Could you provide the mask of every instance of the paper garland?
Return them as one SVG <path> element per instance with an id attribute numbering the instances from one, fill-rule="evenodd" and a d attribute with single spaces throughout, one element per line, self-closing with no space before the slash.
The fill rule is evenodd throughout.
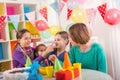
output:
<path id="1" fill-rule="evenodd" d="M 106 11 L 106 3 L 103 4 L 99 6 L 98 5 L 98 9 L 103 19 L 104 19 L 104 18 Z"/>
<path id="2" fill-rule="evenodd" d="M 4 25 L 4 21 L 6 17 L 7 16 L 0 16 L 0 31 L 2 31 Z"/>

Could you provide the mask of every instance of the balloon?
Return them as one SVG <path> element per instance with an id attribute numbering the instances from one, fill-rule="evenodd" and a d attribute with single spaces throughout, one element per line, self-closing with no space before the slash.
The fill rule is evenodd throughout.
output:
<path id="1" fill-rule="evenodd" d="M 64 0 L 62 1 L 67 2 L 69 0 Z"/>
<path id="2" fill-rule="evenodd" d="M 67 25 L 65 30 L 68 32 L 69 28 L 74 24 L 72 23 L 71 23 Z"/>
<path id="3" fill-rule="evenodd" d="M 72 10 L 79 7 L 79 3 L 75 2 L 77 1 L 72 0 L 68 0 L 67 5 L 68 9 L 71 9 Z"/>
<path id="4" fill-rule="evenodd" d="M 47 39 L 51 37 L 51 36 L 48 30 L 46 30 L 42 32 L 41 35 L 43 39 Z"/>
<path id="5" fill-rule="evenodd" d="M 40 20 L 36 22 L 36 27 L 39 31 L 43 31 L 47 29 L 48 27 L 47 23 L 45 21 L 41 20 Z"/>
<path id="6" fill-rule="evenodd" d="M 115 25 L 119 23 L 120 21 L 120 10 L 113 8 L 111 9 L 109 9 L 106 13 L 104 19 L 105 22 L 111 25 Z"/>
<path id="7" fill-rule="evenodd" d="M 77 8 L 73 10 L 71 16 L 72 21 L 75 22 L 85 22 L 87 19 L 87 15 L 86 11 L 78 8 Z"/>
<path id="8" fill-rule="evenodd" d="M 50 26 L 48 30 L 49 31 L 51 35 L 55 35 L 56 33 L 61 31 L 61 28 L 57 26 Z"/>
<path id="9" fill-rule="evenodd" d="M 75 0 L 81 4 L 85 3 L 87 0 Z"/>

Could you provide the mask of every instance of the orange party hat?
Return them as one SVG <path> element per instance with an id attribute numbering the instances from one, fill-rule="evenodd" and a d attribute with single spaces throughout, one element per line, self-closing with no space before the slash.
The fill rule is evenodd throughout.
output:
<path id="1" fill-rule="evenodd" d="M 63 68 L 65 69 L 72 66 L 72 65 L 69 58 L 68 53 L 67 51 L 64 55 L 64 61 Z"/>

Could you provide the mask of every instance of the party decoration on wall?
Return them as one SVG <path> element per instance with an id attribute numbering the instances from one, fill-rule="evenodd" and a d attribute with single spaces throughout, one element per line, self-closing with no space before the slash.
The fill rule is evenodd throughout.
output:
<path id="1" fill-rule="evenodd" d="M 6 18 L 6 16 L 0 16 L 0 33 L 2 30 L 4 25 L 4 21 Z"/>
<path id="2" fill-rule="evenodd" d="M 79 7 L 79 3 L 74 0 L 68 0 L 67 3 L 67 8 L 72 10 Z"/>
<path id="3" fill-rule="evenodd" d="M 41 8 L 39 12 L 41 13 L 44 18 L 48 21 L 48 15 L 47 17 L 48 11 L 48 10 L 46 6 L 42 8 Z"/>
<path id="4" fill-rule="evenodd" d="M 47 39 L 51 37 L 51 36 L 48 30 L 44 30 L 46 31 L 42 31 L 41 34 L 42 39 Z"/>
<path id="5" fill-rule="evenodd" d="M 61 28 L 57 26 L 53 25 L 54 26 L 50 26 L 48 30 L 49 31 L 51 35 L 55 35 L 56 33 L 61 31 Z"/>
<path id="6" fill-rule="evenodd" d="M 35 11 L 33 11 L 25 14 L 27 17 L 29 21 L 34 21 L 35 19 Z"/>
<path id="7" fill-rule="evenodd" d="M 41 20 L 40 20 L 36 22 L 36 27 L 39 31 L 43 31 L 47 29 L 48 27 L 47 23 L 45 21 Z"/>
<path id="8" fill-rule="evenodd" d="M 115 25 L 119 23 L 120 23 L 120 10 L 119 10 L 115 8 L 111 8 L 113 9 L 109 9 L 106 13 L 104 19 L 104 21 L 110 25 Z"/>
<path id="9" fill-rule="evenodd" d="M 78 8 L 77 8 L 73 10 L 71 16 L 72 21 L 75 22 L 85 22 L 87 19 L 87 14 L 85 10 Z"/>
<path id="10" fill-rule="evenodd" d="M 75 0 L 81 4 L 83 4 L 89 0 Z"/>
<path id="11" fill-rule="evenodd" d="M 87 20 L 89 24 L 93 21 L 97 11 L 95 10 L 97 9 L 92 8 L 90 9 L 86 9 L 88 20 Z"/>
<path id="12" fill-rule="evenodd" d="M 38 35 L 39 33 L 37 29 L 35 29 L 37 28 L 33 26 L 31 22 L 25 22 L 26 27 L 27 31 L 28 29 L 32 35 Z"/>
<path id="13" fill-rule="evenodd" d="M 72 11 L 71 9 L 67 9 L 67 19 L 68 21 L 71 15 Z"/>
<path id="14" fill-rule="evenodd" d="M 49 5 L 56 11 L 59 15 L 60 11 L 58 6 L 58 2 L 55 0 L 55 2 Z"/>
<path id="15" fill-rule="evenodd" d="M 72 23 L 71 23 L 67 25 L 65 31 L 67 31 L 68 33 L 69 28 L 74 24 Z"/>
<path id="16" fill-rule="evenodd" d="M 104 19 L 105 14 L 106 12 L 106 8 L 107 4 L 105 3 L 103 4 L 99 6 L 98 5 L 98 9 L 103 19 Z"/>
<path id="17" fill-rule="evenodd" d="M 61 12 L 65 4 L 61 1 L 61 2 L 58 3 L 58 7 L 60 12 Z"/>
<path id="18" fill-rule="evenodd" d="M 16 30 L 18 29 L 18 25 L 20 20 L 20 15 L 11 15 L 10 17 L 9 15 L 10 21 L 12 21 Z"/>

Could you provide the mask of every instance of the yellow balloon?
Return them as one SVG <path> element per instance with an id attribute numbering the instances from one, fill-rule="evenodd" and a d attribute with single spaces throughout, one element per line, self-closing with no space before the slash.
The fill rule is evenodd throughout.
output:
<path id="1" fill-rule="evenodd" d="M 55 35 L 56 33 L 61 31 L 61 28 L 57 26 L 50 26 L 48 30 L 49 31 L 51 35 Z"/>
<path id="2" fill-rule="evenodd" d="M 87 14 L 85 10 L 79 8 L 75 8 L 72 12 L 71 17 L 72 21 L 75 22 L 85 22 L 87 19 Z"/>

